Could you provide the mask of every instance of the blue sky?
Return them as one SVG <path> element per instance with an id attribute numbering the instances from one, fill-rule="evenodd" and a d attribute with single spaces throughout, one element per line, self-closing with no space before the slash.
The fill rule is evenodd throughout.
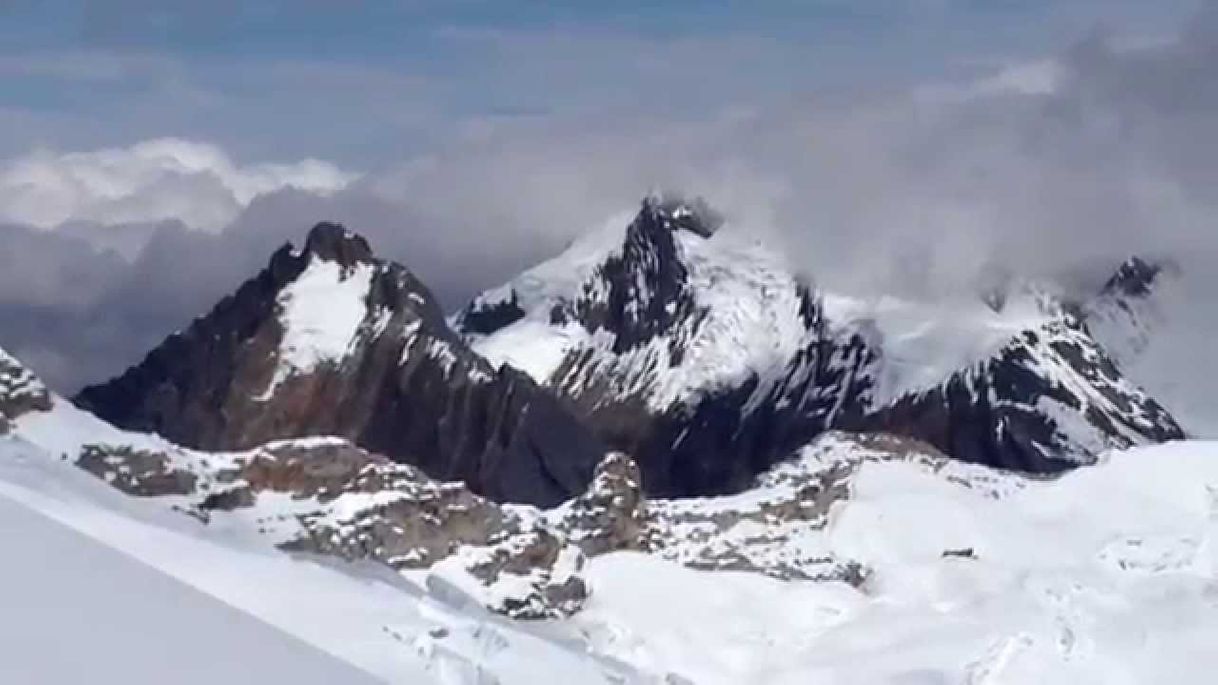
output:
<path id="1" fill-rule="evenodd" d="M 75 2 L 4 0 L 0 9 L 0 121 L 10 135 L 0 140 L 0 157 L 34 148 L 87 149 L 167 135 L 217 142 L 238 157 L 259 159 L 316 156 L 357 168 L 374 168 L 443 144 L 470 126 L 523 118 L 577 122 L 589 113 L 692 119 L 723 108 L 965 76 L 1005 63 L 1058 52 L 1089 31 L 1102 28 L 1138 41 L 1171 33 L 1198 4 L 1190 1 L 1082 0 L 1055 3 L 1044 0 L 813 0 L 806 2 L 488 2 L 480 0 L 379 2 L 157 2 L 150 0 Z"/>

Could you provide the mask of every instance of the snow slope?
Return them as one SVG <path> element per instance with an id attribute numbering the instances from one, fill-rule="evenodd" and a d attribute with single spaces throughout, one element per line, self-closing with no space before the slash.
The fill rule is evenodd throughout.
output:
<path id="1" fill-rule="evenodd" d="M 16 436 L 0 437 L 0 495 L 78 532 L 107 547 L 114 548 L 196 590 L 232 606 L 314 647 L 388 682 L 499 683 L 532 683 L 539 677 L 568 682 L 605 682 L 612 675 L 618 682 L 629 682 L 629 668 L 603 663 L 565 645 L 531 634 L 526 625 L 515 626 L 473 605 L 428 593 L 421 585 L 376 565 L 346 564 L 311 558 L 294 558 L 272 547 L 266 538 L 236 521 L 207 526 L 161 502 L 127 496 L 91 475 Z M 118 602 L 143 602 L 136 596 L 116 597 Z M 172 614 L 162 617 L 170 627 L 179 625 Z M 107 678 L 119 678 L 115 673 L 98 671 Z"/>
<path id="2" fill-rule="evenodd" d="M 0 494 L 0 538 L 6 543 L 5 563 L 0 564 L 0 606 L 4 607 L 0 630 L 0 681 L 8 683 L 57 683 L 92 682 L 100 676 L 131 684 L 176 683 L 183 685 L 210 685 L 217 683 L 291 682 L 297 685 L 332 683 L 374 683 L 377 679 L 226 604 L 59 523 L 6 496 Z"/>
<path id="3" fill-rule="evenodd" d="M 1070 472 L 1055 480 L 1034 480 L 990 471 L 998 480 L 985 487 L 912 461 L 866 461 L 852 480 L 850 498 L 835 507 L 819 540 L 832 553 L 858 560 L 871 570 L 867 581 L 857 590 L 841 583 L 790 583 L 745 573 L 693 571 L 638 554 L 622 553 L 592 559 L 589 575 L 597 590 L 585 611 L 571 619 L 570 627 L 598 650 L 650 669 L 674 672 L 696 683 L 1084 683 L 1209 682 L 1218 663 L 1218 581 L 1218 442 L 1181 442 L 1114 453 L 1100 464 Z"/>
<path id="4" fill-rule="evenodd" d="M 366 301 L 376 267 L 360 262 L 346 268 L 338 262 L 311 256 L 308 265 L 296 280 L 286 286 L 276 297 L 280 321 L 284 332 L 277 355 L 278 365 L 264 396 L 269 398 L 280 383 L 290 375 L 311 373 L 320 363 L 341 361 L 352 345 L 367 311 Z"/>

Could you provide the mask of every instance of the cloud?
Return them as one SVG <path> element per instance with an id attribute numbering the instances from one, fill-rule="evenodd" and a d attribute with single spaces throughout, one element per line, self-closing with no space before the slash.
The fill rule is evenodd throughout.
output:
<path id="1" fill-rule="evenodd" d="M 90 229 L 79 222 L 58 231 L 24 231 L 45 244 L 28 249 L 0 310 L 0 343 L 37 356 L 33 363 L 66 390 L 117 372 L 256 271 L 279 242 L 300 239 L 316 220 L 338 220 L 367 235 L 380 253 L 411 266 L 453 310 L 478 289 L 498 284 L 634 203 L 651 188 L 678 188 L 704 195 L 728 215 L 730 227 L 776 244 L 792 263 L 828 288 L 932 297 L 972 287 L 995 269 L 1093 284 L 1130 253 L 1191 255 L 1199 262 L 1218 253 L 1218 236 L 1213 232 L 1218 168 L 1218 20 L 1208 11 L 1173 38 L 1132 44 L 1095 32 L 1055 55 L 1004 64 L 945 82 L 913 86 L 872 84 L 846 90 L 775 94 L 767 88 L 734 90 L 729 78 L 716 93 L 700 59 L 673 59 L 639 91 L 618 83 L 615 106 L 543 107 L 536 111 L 462 119 L 425 147 L 358 178 L 326 163 L 238 164 L 216 146 L 166 140 L 86 153 L 35 153 L 0 166 L 0 215 L 44 228 L 72 218 L 104 224 L 145 248 L 137 253 L 120 240 L 131 263 L 80 247 Z M 556 65 L 551 72 L 560 83 L 579 78 L 578 67 Z M 712 54 L 710 46 L 700 43 L 655 55 Z M 628 70 L 647 71 L 648 55 L 635 55 Z M 77 273 L 88 274 L 88 292 L 72 290 Z M 608 38 L 600 38 L 597 55 L 614 53 Z M 634 40 L 620 47 L 645 52 L 647 42 Z M 31 179 L 20 193 L 8 178 Z M 510 44 L 504 54 L 535 48 Z M 155 224 L 168 217 L 187 225 Z M 683 80 L 683 68 L 701 76 Z"/>
<path id="2" fill-rule="evenodd" d="M 194 228 L 215 231 L 228 224 L 254 197 L 288 187 L 324 194 L 339 191 L 358 176 L 328 163 L 311 158 L 291 163 L 237 164 L 218 146 L 172 138 L 143 141 L 128 147 L 64 153 L 41 150 L 0 163 L 0 221 L 50 228 L 71 220 L 111 224 L 177 219 Z"/>

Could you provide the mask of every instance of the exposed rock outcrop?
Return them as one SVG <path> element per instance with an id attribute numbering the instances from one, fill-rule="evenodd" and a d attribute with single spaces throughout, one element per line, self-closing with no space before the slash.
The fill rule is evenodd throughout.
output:
<path id="1" fill-rule="evenodd" d="M 448 583 L 476 599 L 488 609 L 515 619 L 534 620 L 569 616 L 582 608 L 590 593 L 588 584 L 581 574 L 585 561 L 583 552 L 549 530 L 539 527 L 529 531 L 509 535 L 491 545 L 479 547 L 469 546 L 460 548 L 455 554 L 437 564 L 427 579 L 431 588 Z"/>
<path id="2" fill-rule="evenodd" d="M 587 491 L 557 508 L 550 516 L 560 530 L 588 556 L 624 549 L 637 550 L 647 546 L 649 520 L 646 500 L 643 493 L 641 472 L 633 460 L 623 453 L 611 453 L 598 466 Z"/>
<path id="3" fill-rule="evenodd" d="M 5 434 L 11 421 L 30 411 L 44 411 L 50 408 L 51 402 L 49 391 L 41 381 L 5 352 L 0 349 L 0 435 Z"/>

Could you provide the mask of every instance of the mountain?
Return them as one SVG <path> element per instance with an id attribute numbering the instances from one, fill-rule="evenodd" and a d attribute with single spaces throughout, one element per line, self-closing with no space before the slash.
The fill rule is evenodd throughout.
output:
<path id="1" fill-rule="evenodd" d="M 1006 290 L 945 307 L 887 298 L 869 301 L 821 292 L 791 274 L 782 259 L 719 228 L 723 221 L 701 202 L 672 196 L 651 196 L 623 232 L 618 223 L 588 235 L 559 256 L 472 300 L 452 321 L 474 349 L 495 363 L 517 366 L 565 397 L 611 446 L 636 456 L 649 491 L 678 496 L 739 490 L 754 475 L 825 430 L 835 428 L 896 433 L 923 440 L 947 454 L 968 461 L 1035 472 L 1054 472 L 1092 461 L 1101 450 L 1183 437 L 1178 424 L 1160 404 L 1124 377 L 1065 299 L 1030 284 L 1009 284 Z"/>
<path id="2" fill-rule="evenodd" d="M 127 429 L 157 433 L 179 444 L 206 450 L 242 450 L 276 439 L 321 435 L 346 436 L 365 448 L 420 467 L 436 478 L 462 480 L 476 491 L 496 499 L 551 505 L 582 491 L 607 448 L 550 394 L 525 374 L 508 367 L 493 368 L 450 330 L 434 297 L 403 265 L 376 258 L 365 240 L 332 223 L 314 227 L 300 251 L 285 245 L 272 256 L 268 266 L 184 330 L 170 336 L 140 363 L 109 382 L 85 388 L 73 401 L 110 423 Z"/>
<path id="3" fill-rule="evenodd" d="M 535 267 L 504 286 L 479 296 L 452 320 L 455 328 L 466 335 L 472 347 L 495 363 L 515 365 L 566 397 L 612 446 L 632 454 L 640 464 L 649 492 L 679 496 L 740 490 L 757 473 L 831 425 L 837 414 L 854 410 L 869 381 L 860 374 L 868 356 L 857 335 L 840 335 L 826 326 L 821 307 L 810 288 L 791 275 L 777 258 L 755 245 L 733 241 L 717 232 L 721 220 L 701 202 L 675 197 L 650 196 L 623 232 L 619 223 L 590 234 L 555 259 Z"/>
<path id="4" fill-rule="evenodd" d="M 564 618 L 581 610 L 590 597 L 583 570 L 589 558 L 621 550 L 643 551 L 696 568 L 748 571 L 776 577 L 861 582 L 865 569 L 827 553 L 795 558 L 777 551 L 787 540 L 824 527 L 829 508 L 848 494 L 844 483 L 854 470 L 820 462 L 787 464 L 750 483 L 751 494 L 704 501 L 706 507 L 646 496 L 638 468 L 626 454 L 612 453 L 597 465 L 587 489 L 548 511 L 517 504 L 497 504 L 470 491 L 465 483 L 436 481 L 415 467 L 397 463 L 336 437 L 314 437 L 274 441 L 241 451 L 207 452 L 181 447 L 159 436 L 120 430 L 42 389 L 43 402 L 9 413 L 9 431 L 0 442 L 0 460 L 8 448 L 30 454 L 14 460 L 88 474 L 123 496 L 160 505 L 195 526 L 223 531 L 261 546 L 384 567 L 400 573 L 420 575 L 429 588 L 449 602 L 471 603 L 516 619 Z M 844 436 L 825 436 L 809 453 L 849 453 L 855 457 L 898 458 L 901 450 L 919 454 L 922 446 Z M 39 380 L 14 359 L 5 356 L 10 375 L 25 377 L 27 387 L 43 388 Z M 770 534 L 737 535 L 740 521 L 774 525 Z"/>
<path id="5" fill-rule="evenodd" d="M 784 259 L 722 227 L 725 220 L 702 201 L 668 194 L 646 197 L 637 213 L 584 236 L 561 255 L 476 298 L 447 322 L 430 292 L 403 266 L 375 258 L 365 240 L 332 223 L 314 227 L 301 251 L 282 247 L 262 272 L 120 377 L 79 393 L 78 405 L 123 428 L 158 433 L 180 444 L 206 450 L 249 448 L 272 440 L 313 435 L 338 435 L 443 479 L 461 480 L 493 499 L 552 505 L 581 492 L 607 449 L 625 451 L 638 462 L 648 492 L 661 497 L 738 492 L 760 473 L 828 429 L 883 432 L 915 438 L 961 460 L 1047 474 L 1090 462 L 1104 450 L 1180 438 L 1184 433 L 1169 411 L 1125 375 L 1090 329 L 1088 308 L 1045 286 L 1003 278 L 1002 286 L 957 302 L 928 303 L 891 298 L 853 298 L 820 290 L 792 273 Z M 1128 298 L 1145 295 L 1135 282 L 1155 275 L 1132 264 L 1117 274 L 1099 299 L 1119 290 Z"/>

